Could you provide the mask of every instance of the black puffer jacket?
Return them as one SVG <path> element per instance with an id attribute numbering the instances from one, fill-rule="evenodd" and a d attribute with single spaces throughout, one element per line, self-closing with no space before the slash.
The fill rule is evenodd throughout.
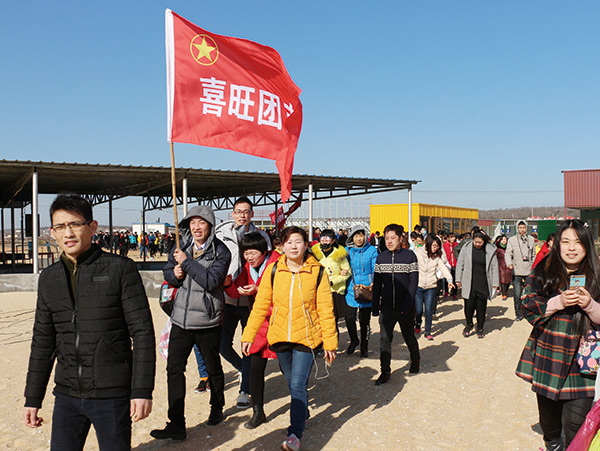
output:
<path id="1" fill-rule="evenodd" d="M 55 358 L 57 362 L 55 376 L 55 392 L 78 398 L 106 398 L 125 397 L 151 399 L 154 382 L 156 353 L 153 324 L 146 294 L 139 274 L 132 260 L 103 252 L 98 245 L 92 245 L 92 249 L 77 269 L 77 295 L 75 301 L 71 295 L 69 271 L 61 260 L 42 272 L 39 279 L 37 304 L 25 394 L 27 407 L 41 407 Z"/>

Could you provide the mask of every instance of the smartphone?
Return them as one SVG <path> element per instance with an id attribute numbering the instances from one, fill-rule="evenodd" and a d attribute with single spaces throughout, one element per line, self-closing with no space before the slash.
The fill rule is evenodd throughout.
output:
<path id="1" fill-rule="evenodd" d="M 573 275 L 571 276 L 570 277 L 570 289 L 576 289 L 580 287 L 585 287 L 586 280 L 586 276 L 584 275 Z"/>

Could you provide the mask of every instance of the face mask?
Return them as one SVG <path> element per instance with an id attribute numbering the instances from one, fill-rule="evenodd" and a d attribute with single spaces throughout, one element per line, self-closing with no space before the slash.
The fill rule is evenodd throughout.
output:
<path id="1" fill-rule="evenodd" d="M 331 250 L 333 246 L 333 243 L 329 243 L 331 244 L 321 244 L 321 247 L 322 251 L 327 252 Z"/>

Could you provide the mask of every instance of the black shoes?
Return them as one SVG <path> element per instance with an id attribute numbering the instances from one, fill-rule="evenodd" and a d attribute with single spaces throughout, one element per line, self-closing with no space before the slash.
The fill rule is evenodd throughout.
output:
<path id="1" fill-rule="evenodd" d="M 266 416 L 264 412 L 263 407 L 258 405 L 253 405 L 253 415 L 251 419 L 243 425 L 248 429 L 253 429 L 261 424 L 266 421 Z"/>
<path id="2" fill-rule="evenodd" d="M 484 334 L 483 330 L 478 330 L 477 332 L 477 336 L 480 340 L 481 339 L 485 338 L 485 332 Z"/>
<path id="3" fill-rule="evenodd" d="M 473 328 L 473 326 L 465 326 L 462 333 L 465 338 L 469 336 Z"/>
<path id="4" fill-rule="evenodd" d="M 357 342 L 351 342 L 351 343 L 348 347 L 346 353 L 349 355 L 353 354 L 357 347 L 359 343 Z"/>
<path id="5" fill-rule="evenodd" d="M 209 391 L 208 380 L 200 380 L 199 385 L 196 387 L 195 392 L 196 393 L 205 393 L 208 389 Z"/>
<path id="6" fill-rule="evenodd" d="M 366 347 L 361 347 L 360 356 L 361 357 L 368 357 L 368 348 Z"/>
<path id="7" fill-rule="evenodd" d="M 375 385 L 382 385 L 388 382 L 391 378 L 391 373 L 387 372 L 382 372 L 378 379 L 375 381 Z"/>
<path id="8" fill-rule="evenodd" d="M 182 430 L 174 426 L 173 423 L 168 423 L 164 429 L 156 429 L 151 431 L 150 434 L 153 438 L 158 439 L 165 439 L 182 440 L 186 439 L 186 434 L 185 429 Z"/>
<path id="9" fill-rule="evenodd" d="M 223 412 L 221 408 L 217 409 L 218 408 L 211 408 L 211 411 L 208 419 L 206 423 L 207 425 L 212 426 L 216 425 L 220 423 L 224 420 L 224 417 Z"/>
<path id="10" fill-rule="evenodd" d="M 419 372 L 420 368 L 420 360 L 415 360 L 417 361 L 411 361 L 410 370 L 409 368 L 409 373 L 413 373 L 414 374 Z"/>

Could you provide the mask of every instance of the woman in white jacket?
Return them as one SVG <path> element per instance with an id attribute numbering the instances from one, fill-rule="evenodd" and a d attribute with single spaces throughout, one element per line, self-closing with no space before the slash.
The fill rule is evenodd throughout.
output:
<path id="1" fill-rule="evenodd" d="M 438 270 L 448 282 L 449 289 L 454 289 L 453 280 L 450 271 L 444 261 L 442 250 L 442 244 L 440 238 L 434 235 L 428 235 L 424 246 L 415 250 L 418 261 L 419 273 L 419 279 L 417 291 L 415 297 L 415 333 L 420 335 L 423 310 L 425 310 L 425 336 L 427 340 L 433 340 L 433 336 L 431 333 L 433 310 L 438 279 Z"/>

